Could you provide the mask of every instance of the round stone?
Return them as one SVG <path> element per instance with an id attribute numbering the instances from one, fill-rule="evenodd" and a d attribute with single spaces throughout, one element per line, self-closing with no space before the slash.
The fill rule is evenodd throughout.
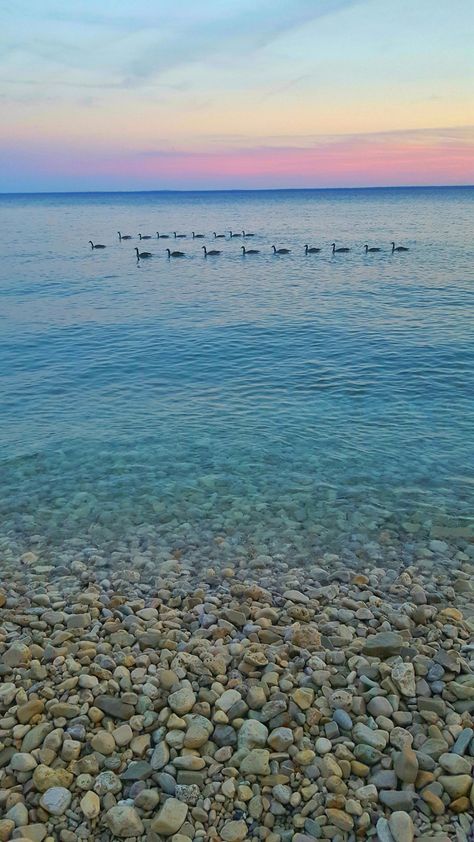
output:
<path id="1" fill-rule="evenodd" d="M 57 816 L 63 815 L 70 805 L 72 800 L 72 793 L 64 787 L 56 786 L 48 789 L 44 792 L 40 800 L 40 804 L 46 811 L 52 815 Z"/>
<path id="2" fill-rule="evenodd" d="M 140 817 L 135 807 L 124 803 L 119 803 L 108 810 L 106 817 L 107 823 L 112 833 L 119 838 L 125 838 L 139 836 L 144 833 L 144 827 Z"/>
<path id="3" fill-rule="evenodd" d="M 100 811 L 100 800 L 97 794 L 92 791 L 88 791 L 83 797 L 80 802 L 80 806 L 82 811 L 84 815 L 87 819 L 91 819 L 95 818 L 99 815 Z"/>

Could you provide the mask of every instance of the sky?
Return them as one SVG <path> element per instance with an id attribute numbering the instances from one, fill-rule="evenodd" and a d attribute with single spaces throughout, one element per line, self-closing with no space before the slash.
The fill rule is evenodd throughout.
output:
<path id="1" fill-rule="evenodd" d="M 270 188 L 474 184 L 474 0 L 169 0 L 0 0 L 0 192 L 107 190 Z"/>

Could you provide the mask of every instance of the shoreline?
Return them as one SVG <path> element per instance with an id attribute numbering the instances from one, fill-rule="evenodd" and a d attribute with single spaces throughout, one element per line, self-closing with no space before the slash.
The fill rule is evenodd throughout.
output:
<path id="1" fill-rule="evenodd" d="M 345 559 L 329 554 L 306 568 L 291 568 L 281 559 L 257 555 L 250 564 L 195 571 L 171 556 L 150 576 L 151 562 L 142 568 L 116 559 L 95 571 L 77 559 L 48 585 L 51 569 L 32 553 L 9 570 L 0 597 L 0 840 L 27 838 L 36 842 L 129 839 L 183 842 L 190 840 L 305 842 L 318 838 L 344 842 L 361 839 L 406 842 L 411 839 L 465 842 L 472 839 L 471 815 L 474 808 L 474 562 L 464 554 L 449 567 L 437 556 L 430 566 L 398 564 L 387 570 L 361 560 L 359 569 L 348 569 Z"/>

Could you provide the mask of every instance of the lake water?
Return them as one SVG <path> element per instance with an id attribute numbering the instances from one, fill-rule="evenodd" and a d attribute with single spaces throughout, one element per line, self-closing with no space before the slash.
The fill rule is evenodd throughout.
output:
<path id="1" fill-rule="evenodd" d="M 473 334 L 473 188 L 245 192 L 76 194 L 0 197 L 0 226 L 3 242 L 0 282 L 1 496 L 0 544 L 9 557 L 31 550 L 53 561 L 130 549 L 160 560 L 172 554 L 190 558 L 196 566 L 277 554 L 296 567 L 335 552 L 352 561 L 408 562 L 435 539 L 447 542 L 450 554 L 472 550 L 473 528 L 474 339 Z M 136 264 L 137 233 L 187 232 L 182 241 L 149 240 L 140 245 L 155 256 Z M 212 233 L 244 230 L 257 234 L 245 243 L 261 253 L 243 258 L 239 238 L 213 240 Z M 185 251 L 186 257 L 169 261 L 164 250 L 168 243 Z M 204 259 L 201 244 L 222 249 L 221 256 Z M 391 255 L 391 239 L 410 248 L 407 253 Z M 291 255 L 273 256 L 271 244 L 291 248 Z M 330 243 L 351 248 L 349 253 L 332 256 Z M 304 243 L 322 247 L 319 255 L 304 255 Z M 133 241 L 118 242 L 117 230 L 135 236 Z M 364 243 L 384 249 L 366 257 Z M 206 240 L 191 240 L 191 230 L 206 234 Z M 89 239 L 108 247 L 91 251 Z"/>

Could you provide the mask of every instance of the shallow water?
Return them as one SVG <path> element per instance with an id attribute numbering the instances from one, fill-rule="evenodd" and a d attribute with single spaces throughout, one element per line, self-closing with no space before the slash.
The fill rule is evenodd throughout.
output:
<path id="1" fill-rule="evenodd" d="M 91 194 L 0 197 L 0 224 L 4 245 L 0 276 L 1 475 L 0 530 L 2 545 L 22 552 L 36 546 L 45 555 L 62 547 L 79 552 L 110 551 L 131 542 L 156 556 L 179 552 L 201 560 L 279 553 L 296 565 L 327 551 L 384 558 L 383 544 L 402 542 L 407 559 L 420 539 L 443 538 L 463 549 L 473 535 L 473 411 L 474 379 L 472 235 L 474 188 L 202 193 Z M 187 257 L 168 262 L 164 250 L 169 241 L 143 241 L 141 248 L 155 252 L 152 260 L 136 265 L 133 249 L 138 241 L 118 243 L 117 229 L 125 233 L 188 232 L 178 246 Z M 247 244 L 262 253 L 242 258 L 239 239 L 214 241 L 211 231 L 254 230 Z M 203 259 L 202 242 L 223 249 L 220 257 Z M 330 242 L 351 247 L 350 254 L 331 256 Z M 390 254 L 391 239 L 410 247 L 407 254 Z M 293 249 L 289 256 L 272 256 L 271 243 Z M 304 257 L 303 244 L 322 246 L 322 254 Z M 383 247 L 381 254 L 363 255 L 365 242 Z M 91 252 L 88 239 L 107 244 L 106 250 Z M 192 229 L 207 234 L 205 241 L 190 239 Z"/>

